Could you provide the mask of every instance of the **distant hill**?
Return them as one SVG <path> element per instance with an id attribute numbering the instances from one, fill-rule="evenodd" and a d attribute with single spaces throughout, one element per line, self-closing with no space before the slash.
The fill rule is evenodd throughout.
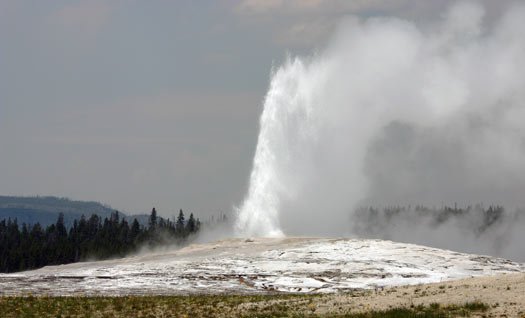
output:
<path id="1" fill-rule="evenodd" d="M 109 206 L 97 202 L 89 201 L 76 201 L 65 198 L 61 198 L 49 196 L 43 197 L 27 197 L 5 196 L 0 196 L 0 220 L 11 218 L 12 219 L 16 218 L 19 224 L 25 223 L 30 224 L 40 223 L 41 225 L 46 226 L 56 222 L 59 213 L 64 213 L 64 220 L 66 225 L 70 225 L 74 219 L 78 219 L 83 215 L 88 217 L 95 213 L 103 218 L 109 216 L 115 210 Z"/>

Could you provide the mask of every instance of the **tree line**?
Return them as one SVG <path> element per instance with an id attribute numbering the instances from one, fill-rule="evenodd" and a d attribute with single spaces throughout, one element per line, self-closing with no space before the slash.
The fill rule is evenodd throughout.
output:
<path id="1" fill-rule="evenodd" d="M 491 205 L 487 208 L 482 204 L 471 205 L 461 208 L 454 204 L 455 207 L 443 206 L 439 208 L 433 207 L 432 208 L 420 205 L 412 206 L 387 206 L 382 208 L 378 207 L 363 207 L 356 209 L 353 215 L 353 230 L 359 234 L 366 233 L 366 234 L 386 232 L 387 227 L 395 228 L 397 222 L 405 222 L 417 224 L 424 223 L 434 227 L 438 227 L 452 220 L 456 223 L 461 223 L 465 231 L 472 231 L 475 235 L 480 235 L 489 228 L 501 223 L 505 217 L 509 216 L 503 206 L 495 205 Z"/>
<path id="2" fill-rule="evenodd" d="M 55 223 L 44 228 L 38 223 L 31 225 L 24 224 L 20 226 L 15 218 L 0 221 L 0 272 L 6 273 L 39 268 L 45 266 L 71 263 L 91 259 L 104 259 L 122 257 L 135 251 L 140 247 L 145 245 L 151 247 L 169 243 L 182 243 L 187 240 L 189 236 L 198 232 L 200 228 L 200 221 L 191 214 L 187 220 L 182 210 L 180 210 L 177 219 L 173 221 L 158 216 L 154 207 L 148 219 L 148 224 L 144 226 L 140 224 L 136 218 L 130 223 L 116 211 L 104 219 L 93 213 L 88 219 L 83 215 L 79 220 L 75 219 L 72 226 L 68 229 L 64 222 L 64 214 L 60 213 Z"/>

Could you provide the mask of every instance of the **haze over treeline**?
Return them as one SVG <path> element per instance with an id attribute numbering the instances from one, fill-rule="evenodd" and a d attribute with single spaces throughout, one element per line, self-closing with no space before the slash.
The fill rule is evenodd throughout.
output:
<path id="1" fill-rule="evenodd" d="M 55 223 L 60 213 L 63 213 L 64 221 L 67 227 L 71 226 L 75 218 L 78 219 L 83 215 L 88 218 L 93 214 L 97 214 L 101 218 L 109 217 L 116 210 L 109 206 L 96 202 L 81 201 L 49 196 L 35 196 L 31 197 L 15 196 L 0 196 L 0 220 L 10 218 L 14 220 L 16 218 L 19 224 L 25 223 L 29 225 L 40 223 L 43 227 Z"/>
<path id="2" fill-rule="evenodd" d="M 383 207 L 375 206 L 361 207 L 352 212 L 350 227 L 351 233 L 360 237 L 385 239 L 400 242 L 406 242 L 463 252 L 495 256 L 507 258 L 517 261 L 525 261 L 525 253 L 521 243 L 525 229 L 525 209 L 508 210 L 501 206 L 485 206 L 481 204 L 466 206 L 457 205 L 433 207 L 419 205 L 413 206 L 389 206 Z"/>

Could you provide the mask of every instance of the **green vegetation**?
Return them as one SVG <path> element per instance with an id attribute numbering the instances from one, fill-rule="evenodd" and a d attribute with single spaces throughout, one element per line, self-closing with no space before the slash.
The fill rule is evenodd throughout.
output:
<path id="1" fill-rule="evenodd" d="M 323 303 L 323 295 L 200 295 L 196 296 L 139 296 L 105 297 L 5 297 L 0 297 L 0 317 L 172 317 L 338 317 L 361 318 L 389 317 L 393 318 L 404 317 L 464 317 L 485 312 L 489 307 L 482 303 L 468 303 L 462 306 L 442 306 L 435 304 L 426 307 L 420 306 L 413 308 L 396 308 L 384 311 L 372 311 L 364 313 L 351 313 L 349 309 L 345 311 L 334 308 L 334 312 L 317 313 L 317 304 Z"/>
<path id="2" fill-rule="evenodd" d="M 64 221 L 64 215 L 60 213 L 56 222 L 44 228 L 38 223 L 31 226 L 26 224 L 18 225 L 17 219 L 0 220 L 0 272 L 13 272 L 37 268 L 48 265 L 65 264 L 85 260 L 90 258 L 103 259 L 121 257 L 134 251 L 141 246 L 146 245 L 152 247 L 169 243 L 182 243 L 191 235 L 199 231 L 200 221 L 191 214 L 187 222 L 181 209 L 175 222 L 157 216 L 157 211 L 153 207 L 147 227 L 141 226 L 135 218 L 131 224 L 117 212 L 113 212 L 110 216 L 103 219 L 94 213 L 88 220 L 82 215 L 79 220 L 74 220 L 73 224 L 68 230 Z"/>

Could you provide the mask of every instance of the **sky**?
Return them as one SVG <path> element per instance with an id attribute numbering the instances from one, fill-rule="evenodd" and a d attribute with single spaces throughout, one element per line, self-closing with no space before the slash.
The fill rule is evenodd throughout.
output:
<path id="1" fill-rule="evenodd" d="M 51 195 L 81 200 L 96 200 L 128 213 L 145 213 L 155 206 L 161 215 L 172 216 L 180 209 L 195 213 L 203 219 L 220 211 L 228 212 L 241 203 L 246 191 L 258 134 L 260 113 L 272 70 L 290 55 L 308 56 L 314 54 L 327 43 L 339 22 L 348 15 L 364 18 L 372 16 L 395 16 L 429 26 L 452 1 L 384 0 L 323 0 L 125 1 L 82 0 L 78 1 L 49 1 L 0 0 L 0 195 Z M 489 22 L 507 1 L 487 1 L 485 5 Z"/>

